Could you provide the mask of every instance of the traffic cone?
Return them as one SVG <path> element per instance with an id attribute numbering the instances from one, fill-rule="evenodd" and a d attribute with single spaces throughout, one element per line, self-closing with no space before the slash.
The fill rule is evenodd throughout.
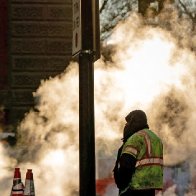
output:
<path id="1" fill-rule="evenodd" d="M 11 196 L 23 196 L 24 188 L 24 186 L 21 180 L 21 177 L 20 168 L 15 168 L 13 183 L 13 184 L 11 192 Z"/>
<path id="2" fill-rule="evenodd" d="M 35 196 L 34 184 L 33 177 L 32 169 L 27 169 L 26 177 L 25 181 L 24 196 Z"/>

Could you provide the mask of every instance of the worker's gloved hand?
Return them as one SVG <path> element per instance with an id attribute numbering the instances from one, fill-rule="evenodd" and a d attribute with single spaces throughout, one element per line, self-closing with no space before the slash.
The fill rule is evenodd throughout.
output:
<path id="1" fill-rule="evenodd" d="M 118 151 L 117 158 L 114 169 L 113 168 L 114 178 L 115 182 L 118 188 L 120 189 L 121 186 L 120 185 L 119 168 L 120 158 L 123 146 L 123 144 L 119 149 Z"/>
<path id="2" fill-rule="evenodd" d="M 117 186 L 119 190 L 123 190 L 128 185 L 127 181 L 125 184 L 123 177 L 126 175 L 124 175 L 125 173 L 126 171 L 126 173 L 130 171 L 125 170 L 125 171 L 120 168 L 117 168 L 116 165 L 113 171 L 114 173 L 114 179 Z"/>
<path id="3" fill-rule="evenodd" d="M 123 146 L 124 145 L 123 143 L 119 149 L 118 148 L 117 158 L 116 162 L 119 162 L 120 161 L 120 157 L 122 152 Z"/>
<path id="4" fill-rule="evenodd" d="M 116 164 L 113 170 L 114 179 L 116 184 L 119 189 L 120 189 L 120 179 L 118 171 L 119 173 L 118 169 L 119 171 L 119 169 L 117 164 Z"/>

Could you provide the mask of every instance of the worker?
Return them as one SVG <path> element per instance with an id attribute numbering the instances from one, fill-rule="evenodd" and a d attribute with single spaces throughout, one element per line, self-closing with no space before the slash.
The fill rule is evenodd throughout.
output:
<path id="1" fill-rule="evenodd" d="M 123 133 L 123 145 L 119 148 L 116 163 L 113 171 L 116 184 L 119 190 L 119 196 L 155 196 L 156 190 L 162 190 L 163 184 L 163 147 L 161 139 L 152 131 L 149 128 L 147 121 L 147 117 L 144 111 L 140 110 L 134 110 L 128 114 L 125 118 L 126 122 Z"/>

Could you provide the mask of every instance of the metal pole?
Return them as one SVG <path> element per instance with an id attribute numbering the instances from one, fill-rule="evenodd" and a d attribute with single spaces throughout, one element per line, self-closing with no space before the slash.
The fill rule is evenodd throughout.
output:
<path id="1" fill-rule="evenodd" d="M 93 57 L 93 53 L 90 51 L 83 51 L 79 56 L 79 145 L 80 153 L 79 151 L 80 171 L 80 196 L 96 196 L 95 170 L 95 144 L 94 121 L 94 76 Z"/>
<path id="2" fill-rule="evenodd" d="M 95 151 L 95 138 L 94 115 L 94 66 L 93 62 L 100 57 L 99 44 L 100 40 L 99 35 L 99 14 L 98 10 L 99 8 L 97 0 L 74 0 L 76 8 L 80 7 L 80 14 L 76 11 L 75 18 L 76 22 L 79 26 L 76 25 L 75 33 L 78 29 L 78 35 L 80 35 L 80 39 L 81 43 L 78 48 L 75 52 L 79 55 L 79 164 L 80 176 L 79 181 L 80 191 L 79 189 L 80 196 L 95 196 L 96 192 Z M 78 21 L 81 23 L 77 23 L 77 19 L 81 19 Z"/>

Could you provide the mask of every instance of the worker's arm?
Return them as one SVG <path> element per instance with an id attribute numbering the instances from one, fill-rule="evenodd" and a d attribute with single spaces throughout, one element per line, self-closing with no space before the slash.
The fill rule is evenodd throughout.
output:
<path id="1" fill-rule="evenodd" d="M 116 167 L 116 172 L 114 172 L 115 179 L 117 186 L 120 190 L 122 190 L 127 187 L 135 170 L 136 158 L 133 156 L 129 154 L 125 153 L 123 153 L 120 158 L 119 162 L 119 166 L 120 165 L 118 169 Z"/>

